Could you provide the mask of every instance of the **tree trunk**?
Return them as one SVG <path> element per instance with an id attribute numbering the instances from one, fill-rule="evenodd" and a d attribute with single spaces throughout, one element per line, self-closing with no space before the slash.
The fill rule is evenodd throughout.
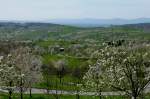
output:
<path id="1" fill-rule="evenodd" d="M 137 96 L 132 96 L 132 98 L 130 99 L 137 99 Z"/>
<path id="2" fill-rule="evenodd" d="M 21 97 L 19 98 L 23 99 L 23 82 L 21 77 L 20 89 L 20 93 Z"/>
<path id="3" fill-rule="evenodd" d="M 10 88 L 9 93 L 9 99 L 13 99 L 11 98 L 12 92 L 12 90 Z M 11 87 L 12 86 L 12 82 L 9 82 L 9 86 Z"/>
<path id="4" fill-rule="evenodd" d="M 32 88 L 30 86 L 30 98 L 32 98 Z"/>
<path id="5" fill-rule="evenodd" d="M 76 94 L 76 99 L 80 99 L 80 98 L 79 94 Z"/>
<path id="6" fill-rule="evenodd" d="M 13 99 L 11 97 L 12 93 L 11 89 L 10 91 L 9 89 L 9 99 Z"/>
<path id="7" fill-rule="evenodd" d="M 21 99 L 23 99 L 23 90 L 22 86 L 20 91 L 21 95 Z"/>
<path id="8" fill-rule="evenodd" d="M 138 96 L 136 92 L 133 92 L 132 95 L 131 99 L 137 99 Z"/>
<path id="9" fill-rule="evenodd" d="M 79 90 L 77 89 L 76 99 L 80 99 Z"/>
<path id="10" fill-rule="evenodd" d="M 102 99 L 101 91 L 100 89 L 99 95 L 99 99 Z"/>
<path id="11" fill-rule="evenodd" d="M 49 80 L 47 76 L 46 80 L 47 86 L 46 90 L 47 88 L 47 94 L 49 94 Z"/>

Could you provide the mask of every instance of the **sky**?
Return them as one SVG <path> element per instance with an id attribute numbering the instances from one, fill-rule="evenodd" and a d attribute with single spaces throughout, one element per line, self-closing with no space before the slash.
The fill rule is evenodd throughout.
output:
<path id="1" fill-rule="evenodd" d="M 145 18 L 150 18 L 150 11 L 149 13 L 150 5 L 150 0 L 0 0 L 0 20 L 41 20 L 60 19 L 83 19 L 87 18 L 98 19 L 106 19 L 121 18 L 126 19 Z"/>

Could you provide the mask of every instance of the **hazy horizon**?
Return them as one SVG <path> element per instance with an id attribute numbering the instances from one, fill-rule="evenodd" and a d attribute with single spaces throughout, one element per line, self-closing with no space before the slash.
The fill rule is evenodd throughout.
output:
<path id="1" fill-rule="evenodd" d="M 41 20 L 60 19 L 88 19 L 86 18 L 95 19 L 115 19 L 113 18 L 128 19 L 146 18 L 150 18 L 150 14 L 148 10 L 150 8 L 149 3 L 150 5 L 150 1 L 148 0 L 126 0 L 122 1 L 118 0 L 54 0 L 56 1 L 52 0 L 0 0 L 0 20 Z"/>

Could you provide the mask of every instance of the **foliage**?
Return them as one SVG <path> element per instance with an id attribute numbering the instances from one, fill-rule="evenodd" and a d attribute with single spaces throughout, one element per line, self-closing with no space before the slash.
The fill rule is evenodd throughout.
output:
<path id="1" fill-rule="evenodd" d="M 11 96 L 14 90 L 15 86 L 16 86 L 18 81 L 19 81 L 20 77 L 17 71 L 16 70 L 15 66 L 13 61 L 11 61 L 12 56 L 9 54 L 8 56 L 4 57 L 5 56 L 0 56 L 0 85 L 2 89 L 8 90 L 9 94 L 9 99 L 11 99 Z"/>
<path id="2" fill-rule="evenodd" d="M 7 88 L 8 88 L 10 95 L 12 94 L 12 90 L 14 90 L 10 87 L 14 87 L 16 86 L 18 87 L 20 92 L 23 93 L 24 89 L 30 87 L 31 89 L 31 86 L 35 81 L 41 77 L 37 76 L 40 74 L 40 70 L 42 63 L 41 64 L 41 59 L 39 57 L 32 54 L 31 53 L 29 48 L 21 47 L 20 48 L 13 50 L 5 59 L 2 55 L 0 58 L 0 80 L 3 86 Z M 10 88 L 6 87 L 9 86 Z"/>
<path id="3" fill-rule="evenodd" d="M 149 48 L 145 46 L 127 47 L 109 47 L 108 46 L 103 49 L 100 50 L 99 55 L 99 59 L 96 63 L 96 65 L 90 67 L 89 71 L 86 74 L 84 78 L 85 80 L 86 78 L 87 85 L 90 85 L 90 88 L 94 88 L 95 90 L 95 83 L 94 85 L 96 79 L 93 79 L 93 75 L 94 77 L 96 73 L 97 74 L 99 78 L 100 82 L 99 83 L 102 87 L 104 83 L 105 84 L 110 87 L 120 91 L 125 91 L 126 93 L 127 94 L 134 97 L 135 98 L 140 95 L 150 80 L 150 60 L 149 62 L 150 57 L 150 53 Z"/>

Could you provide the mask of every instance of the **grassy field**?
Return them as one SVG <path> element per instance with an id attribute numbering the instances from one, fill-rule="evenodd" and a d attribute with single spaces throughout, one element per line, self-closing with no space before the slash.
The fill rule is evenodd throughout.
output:
<path id="1" fill-rule="evenodd" d="M 52 95 L 38 94 L 34 94 L 33 93 L 32 98 L 27 94 L 24 94 L 23 97 L 23 99 L 56 99 L 56 95 Z M 102 96 L 102 99 L 130 99 L 130 97 L 126 96 Z M 58 99 L 77 99 L 76 96 L 77 95 L 58 95 Z M 78 99 L 98 99 L 101 97 L 95 96 L 79 96 L 80 98 Z M 8 94 L 4 93 L 0 93 L 0 99 L 8 99 Z M 18 94 L 13 94 L 12 97 L 12 99 L 20 99 L 20 95 Z M 145 96 L 144 95 L 144 99 L 150 99 L 150 95 L 149 94 Z"/>
<path id="2" fill-rule="evenodd" d="M 23 97 L 23 99 L 56 99 L 56 95 L 50 95 L 36 94 L 32 95 L 32 98 L 30 98 L 30 96 L 26 94 L 24 94 Z M 128 97 L 124 96 L 103 96 L 102 99 L 130 99 Z M 58 95 L 58 99 L 76 99 L 76 96 L 72 95 Z M 93 96 L 80 96 L 80 99 L 99 99 L 99 97 Z M 0 99 L 8 99 L 8 95 L 3 93 L 0 94 Z M 18 94 L 13 94 L 12 99 L 20 99 L 20 95 Z M 148 99 L 147 97 L 146 99 Z"/>
<path id="3" fill-rule="evenodd" d="M 42 89 L 43 88 L 47 89 L 47 88 L 51 90 L 51 89 L 64 90 L 68 90 L 68 91 L 72 90 L 76 90 L 77 86 L 76 87 L 75 82 L 78 81 L 74 78 L 68 75 L 67 75 L 62 79 L 62 83 L 60 83 L 58 78 L 55 76 L 53 76 L 49 77 L 49 83 L 48 87 L 46 81 L 44 81 L 44 80 L 40 82 L 33 85 L 33 87 Z M 57 83 L 57 88 L 56 85 L 56 81 Z"/>

